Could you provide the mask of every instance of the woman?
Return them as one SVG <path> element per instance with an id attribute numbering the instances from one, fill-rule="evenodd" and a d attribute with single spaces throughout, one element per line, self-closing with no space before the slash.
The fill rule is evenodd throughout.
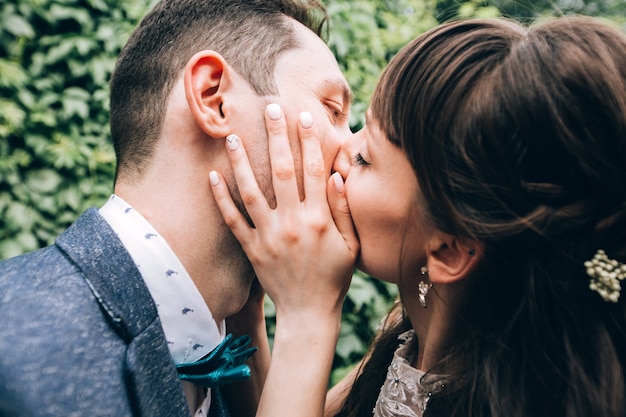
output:
<path id="1" fill-rule="evenodd" d="M 355 248 L 351 229 L 345 224 L 347 204 L 361 245 L 356 266 L 374 277 L 398 284 L 401 303 L 392 311 L 361 366 L 328 394 L 327 415 L 374 416 L 626 416 L 626 295 L 619 295 L 626 273 L 626 36 L 606 23 L 589 18 L 559 18 L 527 28 L 506 20 L 478 20 L 447 23 L 427 32 L 403 48 L 385 70 L 373 96 L 366 127 L 345 142 L 333 166 L 345 184 L 334 173 L 327 192 L 338 229 L 333 229 L 341 259 L 349 259 Z M 289 216 L 320 196 L 307 191 L 301 203 L 293 186 L 290 199 L 281 198 L 275 211 L 253 199 L 251 215 L 256 230 L 235 214 L 224 187 L 216 183 L 214 191 L 225 218 L 248 253 L 267 292 L 285 307 L 298 290 L 280 290 L 272 274 L 313 261 L 323 265 L 297 238 L 294 250 L 273 251 L 269 236 L 280 230 L 283 236 L 311 225 L 306 215 L 296 225 Z M 310 392 L 299 394 L 297 373 L 290 374 L 291 385 L 270 374 L 263 403 L 282 382 L 302 400 L 319 395 L 317 386 Z M 309 268 L 300 276 L 307 283 L 339 282 L 346 272 Z M 251 173 L 242 168 L 245 154 L 241 149 L 231 155 L 238 183 L 247 192 L 255 187 Z M 335 315 L 337 308 L 309 304 L 303 296 L 300 305 Z M 272 360 L 272 368 L 282 359 L 296 367 L 294 358 L 281 353 Z M 277 320 L 296 314 L 296 306 L 277 311 Z M 322 245 L 308 242 L 312 251 Z M 278 129 L 269 121 L 269 133 Z M 325 370 L 315 376 L 327 377 Z"/>

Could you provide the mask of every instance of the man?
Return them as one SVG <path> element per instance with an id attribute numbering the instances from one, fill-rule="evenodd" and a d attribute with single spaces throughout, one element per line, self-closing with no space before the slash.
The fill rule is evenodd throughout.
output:
<path id="1" fill-rule="evenodd" d="M 328 173 L 341 138 L 348 134 L 349 90 L 334 58 L 319 36 L 319 25 L 311 25 L 313 13 L 324 12 L 321 4 L 273 0 L 165 0 L 156 5 L 135 30 L 119 58 L 111 82 L 111 129 L 118 163 L 114 195 L 102 208 L 87 210 L 51 247 L 0 263 L 0 415 L 21 416 L 154 416 L 229 415 L 218 389 L 207 389 L 179 380 L 175 365 L 197 361 L 213 350 L 225 336 L 225 318 L 239 312 L 248 299 L 255 274 L 237 242 L 223 222 L 208 185 L 208 173 L 213 169 L 223 173 L 235 193 L 224 141 L 227 136 L 237 134 L 252 157 L 253 169 L 269 202 L 273 202 L 263 110 L 268 103 L 279 102 L 293 131 L 300 111 L 311 112 L 324 139 L 322 146 Z M 259 296 L 246 311 L 259 316 Z M 291 134 L 294 153 L 298 154 L 297 137 Z M 262 324 L 253 339 L 263 336 Z"/>

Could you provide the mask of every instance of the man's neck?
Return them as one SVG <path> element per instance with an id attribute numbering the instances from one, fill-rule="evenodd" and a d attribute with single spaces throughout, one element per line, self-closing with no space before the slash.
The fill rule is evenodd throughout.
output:
<path id="1" fill-rule="evenodd" d="M 173 179 L 162 178 L 158 181 L 159 187 L 148 187 L 145 183 L 130 186 L 121 184 L 116 185 L 115 192 L 144 216 L 148 221 L 165 239 L 188 272 L 217 322 L 237 312 L 247 300 L 254 273 L 238 242 L 224 223 L 212 197 L 207 194 L 203 200 L 202 189 L 209 190 L 206 184 L 191 184 Z M 192 202 L 184 197 L 191 195 L 195 197 Z"/>

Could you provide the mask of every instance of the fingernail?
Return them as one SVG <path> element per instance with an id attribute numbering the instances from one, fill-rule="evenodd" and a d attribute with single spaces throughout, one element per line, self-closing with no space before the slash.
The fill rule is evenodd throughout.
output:
<path id="1" fill-rule="evenodd" d="M 282 115 L 282 111 L 279 105 L 275 103 L 272 103 L 267 106 L 266 110 L 268 117 L 272 120 L 278 120 L 280 119 Z"/>
<path id="2" fill-rule="evenodd" d="M 215 186 L 219 184 L 219 177 L 216 171 L 211 171 L 209 174 L 209 178 L 211 185 Z"/>
<path id="3" fill-rule="evenodd" d="M 239 148 L 239 142 L 240 140 L 238 136 L 234 134 L 231 134 L 226 137 L 227 145 L 228 149 L 232 151 L 233 151 Z"/>
<path id="4" fill-rule="evenodd" d="M 308 112 L 301 112 L 299 116 L 300 123 L 303 128 L 307 129 L 311 128 L 313 124 L 313 120 L 312 115 Z"/>
<path id="5" fill-rule="evenodd" d="M 337 193 L 342 194 L 344 191 L 344 183 L 343 179 L 339 173 L 335 172 L 332 176 Z"/>

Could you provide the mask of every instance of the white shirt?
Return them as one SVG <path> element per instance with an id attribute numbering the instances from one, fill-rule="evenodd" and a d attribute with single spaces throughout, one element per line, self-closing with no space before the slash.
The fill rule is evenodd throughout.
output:
<path id="1" fill-rule="evenodd" d="M 225 332 L 224 320 L 218 326 L 193 281 L 178 258 L 168 244 L 143 216 L 117 195 L 112 195 L 99 212 L 109 224 L 123 243 L 141 274 L 156 305 L 171 355 L 175 364 L 192 362 L 201 358 L 211 351 L 223 340 Z M 203 390 L 184 380 L 183 389 L 194 416 L 207 416 L 210 403 L 210 395 L 203 396 Z"/>

